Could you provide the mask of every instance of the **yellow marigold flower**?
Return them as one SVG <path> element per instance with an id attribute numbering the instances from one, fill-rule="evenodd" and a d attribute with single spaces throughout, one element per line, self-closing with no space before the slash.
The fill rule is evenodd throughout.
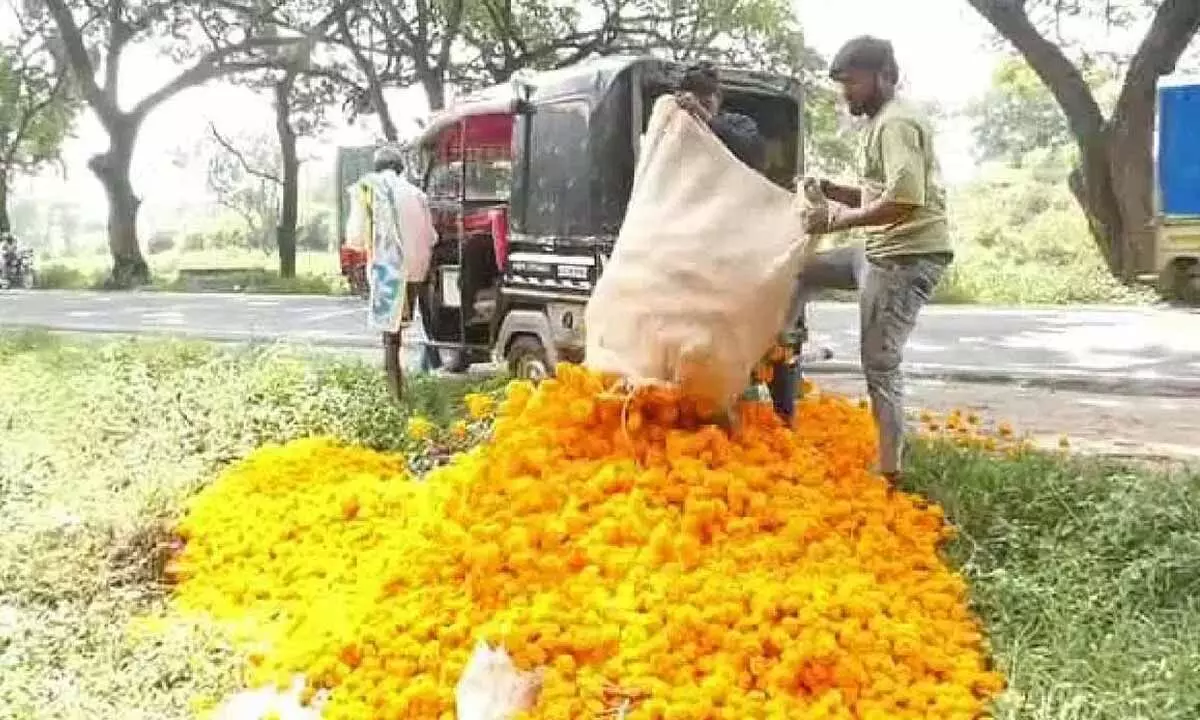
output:
<path id="1" fill-rule="evenodd" d="M 432 422 L 425 418 L 416 415 L 408 420 L 406 428 L 406 433 L 409 438 L 413 440 L 420 441 L 428 440 L 432 435 L 436 427 Z"/>
<path id="2" fill-rule="evenodd" d="M 402 456 L 349 447 L 319 437 L 261 449 L 226 471 L 192 501 L 178 532 L 187 541 L 174 561 L 176 610 L 228 622 L 247 659 L 247 674 L 253 683 L 273 683 L 304 673 L 308 697 L 330 690 L 325 718 L 453 718 L 455 685 L 480 639 L 503 645 L 520 670 L 544 667 L 543 686 L 530 720 L 589 719 L 628 702 L 631 718 L 817 719 L 981 717 L 1004 686 L 1002 677 L 990 671 L 982 631 L 968 609 L 965 581 L 942 562 L 939 546 L 953 535 L 939 506 L 891 489 L 868 469 L 876 454 L 871 414 L 836 394 L 812 395 L 799 402 L 795 429 L 784 426 L 768 406 L 746 404 L 734 432 L 705 423 L 707 409 L 666 389 L 649 389 L 621 399 L 604 394 L 612 380 L 566 364 L 553 382 L 511 384 L 489 441 L 412 483 Z M 433 424 L 413 417 L 408 434 L 431 436 Z"/>
<path id="3" fill-rule="evenodd" d="M 469 416 L 474 419 L 483 419 L 489 417 L 493 412 L 495 405 L 495 400 L 489 395 L 477 393 L 472 393 L 465 396 L 464 401 L 468 411 Z"/>

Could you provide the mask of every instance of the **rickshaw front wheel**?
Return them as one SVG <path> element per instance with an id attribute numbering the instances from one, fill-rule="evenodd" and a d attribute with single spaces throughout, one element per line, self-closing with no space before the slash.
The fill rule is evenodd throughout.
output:
<path id="1" fill-rule="evenodd" d="M 530 335 L 522 335 L 515 338 L 510 345 L 506 354 L 506 358 L 509 372 L 513 378 L 538 382 L 551 376 L 552 372 L 547 356 L 546 350 L 539 339 Z"/>

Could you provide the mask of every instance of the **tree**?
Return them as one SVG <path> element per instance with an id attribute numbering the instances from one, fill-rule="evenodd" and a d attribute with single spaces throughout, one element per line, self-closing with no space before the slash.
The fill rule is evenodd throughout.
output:
<path id="1" fill-rule="evenodd" d="M 391 142 L 397 140 L 397 131 L 383 92 L 385 87 L 416 84 L 424 89 L 430 109 L 438 110 L 445 106 L 447 84 L 456 62 L 454 54 L 462 30 L 466 0 L 416 0 L 412 3 L 397 3 L 390 0 L 363 0 L 346 8 L 336 19 L 336 42 L 349 53 L 358 76 L 352 110 L 357 113 L 370 112 L 378 116 L 384 136 Z"/>
<path id="2" fill-rule="evenodd" d="M 642 20 L 625 24 L 622 34 L 635 40 L 634 47 L 640 51 L 665 54 L 679 61 L 707 59 L 794 77 L 800 82 L 804 92 L 806 172 L 841 174 L 852 167 L 855 156 L 854 131 L 838 108 L 840 96 L 827 76 L 828 65 L 819 53 L 806 44 L 791 4 L 777 0 L 704 0 L 698 3 L 682 3 L 671 0 L 652 0 L 652 4 L 642 6 Z"/>
<path id="3" fill-rule="evenodd" d="M 624 31 L 640 18 L 632 0 L 603 0 L 593 5 L 528 0 L 524 2 L 509 0 L 479 0 L 468 5 L 461 32 L 466 60 L 455 68 L 454 82 L 467 89 L 506 82 L 519 70 L 550 70 L 571 65 L 592 55 L 609 53 L 624 49 L 629 37 Z"/>
<path id="4" fill-rule="evenodd" d="M 968 115 L 971 119 L 977 159 L 981 161 L 1001 160 L 1016 166 L 1032 151 L 1040 149 L 1060 150 L 1071 145 L 1073 141 L 1065 116 L 1052 95 L 1026 62 L 1021 57 L 1008 57 L 1002 61 L 993 74 L 992 85 L 982 97 L 969 106 Z"/>
<path id="5" fill-rule="evenodd" d="M 283 179 L 283 171 L 280 154 L 268 134 L 256 134 L 236 139 L 226 136 L 210 122 L 209 135 L 214 146 L 208 155 L 206 184 L 221 205 L 236 213 L 245 223 L 248 241 L 252 248 L 265 251 L 276 246 L 276 227 L 279 222 Z"/>
<path id="6" fill-rule="evenodd" d="M 316 134 L 326 125 L 325 110 L 334 100 L 336 87 L 345 82 L 337 64 L 319 66 L 315 51 L 283 56 L 278 66 L 239 77 L 242 83 L 254 89 L 269 92 L 273 111 L 279 166 L 275 177 L 279 186 L 278 224 L 274 228 L 274 238 L 279 256 L 281 277 L 295 277 L 299 210 L 299 178 L 301 161 L 298 151 L 298 137 Z M 258 0 L 254 14 L 243 19 L 259 37 L 277 37 L 282 28 L 300 28 L 316 20 L 326 4 L 307 0 L 287 0 L 275 3 Z M 235 149 L 227 145 L 227 149 L 236 153 Z M 320 60 L 331 60 L 323 55 Z"/>
<path id="7" fill-rule="evenodd" d="M 11 41 L 0 44 L 0 233 L 11 231 L 8 202 L 14 176 L 18 173 L 33 174 L 47 163 L 58 160 L 61 146 L 69 134 L 78 110 L 78 104 L 71 92 L 70 76 L 65 63 L 55 56 L 55 49 L 47 33 L 46 23 L 23 7 L 13 6 L 16 34 Z"/>
<path id="8" fill-rule="evenodd" d="M 1111 272 L 1124 282 L 1132 282 L 1141 271 L 1153 267 L 1154 229 L 1154 170 L 1152 145 L 1155 122 L 1157 80 L 1173 71 L 1200 26 L 1200 3 L 1195 0 L 1113 0 L 1103 3 L 1063 0 L 967 0 L 1025 59 L 1061 107 L 1079 152 L 1079 167 L 1071 174 L 1070 187 L 1088 219 L 1090 231 Z M 1087 81 L 1083 61 L 1070 59 L 1073 54 L 1086 60 L 1087 54 L 1077 52 L 1063 28 L 1073 23 L 1101 22 L 1111 26 L 1129 27 L 1148 13 L 1148 25 L 1134 53 L 1120 66 L 1126 67 L 1118 96 L 1110 113 L 1105 113 Z"/>
<path id="9" fill-rule="evenodd" d="M 131 184 L 130 168 L 140 129 L 150 113 L 183 91 L 229 75 L 278 66 L 294 55 L 304 55 L 349 0 L 343 0 L 304 35 L 274 33 L 259 37 L 247 31 L 255 26 L 246 20 L 262 13 L 257 2 L 242 4 L 228 0 L 44 0 L 63 42 L 66 57 L 87 104 L 96 114 L 109 139 L 108 150 L 91 158 L 89 167 L 104 187 L 108 202 L 108 240 L 113 262 L 110 286 L 127 287 L 149 281 L 149 272 L 137 239 L 137 217 L 140 201 Z M 125 51 L 136 41 L 168 37 L 176 41 L 177 56 L 190 60 L 183 70 L 161 86 L 126 109 L 120 102 L 121 63 Z"/>

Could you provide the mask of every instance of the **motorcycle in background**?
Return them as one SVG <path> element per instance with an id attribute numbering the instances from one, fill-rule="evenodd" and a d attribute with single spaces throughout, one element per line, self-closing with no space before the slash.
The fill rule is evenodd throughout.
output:
<path id="1" fill-rule="evenodd" d="M 35 275 L 32 248 L 20 246 L 12 236 L 8 235 L 0 240 L 0 289 L 18 288 L 23 289 L 30 289 L 34 287 Z"/>

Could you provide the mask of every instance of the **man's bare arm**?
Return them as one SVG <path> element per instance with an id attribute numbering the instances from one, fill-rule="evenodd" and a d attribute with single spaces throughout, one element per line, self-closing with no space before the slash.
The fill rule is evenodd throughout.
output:
<path id="1" fill-rule="evenodd" d="M 810 232 L 821 233 L 840 232 L 856 228 L 869 227 L 885 227 L 904 222 L 910 219 L 916 210 L 917 206 L 892 201 L 880 198 L 864 207 L 831 206 L 829 216 L 823 220 L 814 218 L 809 228 Z"/>
<path id="2" fill-rule="evenodd" d="M 846 206 L 855 208 L 861 205 L 862 195 L 860 188 L 841 185 L 825 179 L 820 179 L 820 188 L 823 195 L 832 200 Z"/>

